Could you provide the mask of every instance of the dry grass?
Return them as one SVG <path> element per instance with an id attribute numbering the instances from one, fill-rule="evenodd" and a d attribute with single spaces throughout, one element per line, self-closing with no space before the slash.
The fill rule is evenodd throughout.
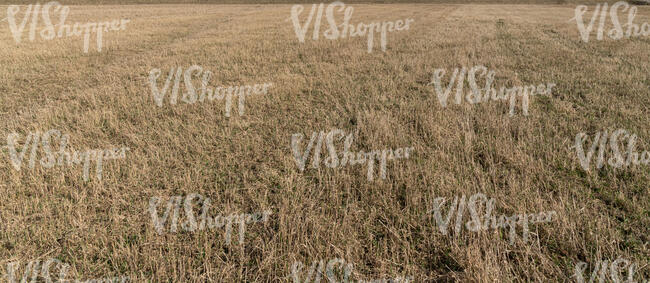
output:
<path id="1" fill-rule="evenodd" d="M 329 3 L 334 1 L 327 2 L 315 0 L 68 0 L 59 2 L 66 5 L 123 5 L 146 4 L 252 4 L 285 4 L 308 3 Z M 349 0 L 351 1 L 342 1 L 347 4 L 380 4 L 403 3 L 440 4 L 536 4 L 594 4 L 607 2 L 612 4 L 620 0 Z M 18 4 L 25 5 L 34 4 L 34 1 L 26 0 L 0 0 L 0 5 L 5 5 Z M 647 0 L 631 0 L 630 3 L 634 2 L 639 3 Z M 43 4 L 49 2 L 43 0 Z"/>
<path id="2" fill-rule="evenodd" d="M 622 128 L 639 135 L 640 149 L 650 150 L 649 105 L 650 38 L 580 42 L 570 5 L 355 5 L 353 22 L 415 18 L 409 31 L 390 33 L 387 52 L 366 53 L 366 38 L 298 42 L 290 24 L 290 5 L 184 5 L 90 6 L 72 7 L 69 21 L 98 21 L 129 17 L 128 30 L 105 34 L 103 52 L 84 54 L 80 37 L 15 44 L 5 21 L 0 27 L 0 135 L 57 129 L 69 134 L 77 149 L 129 146 L 128 158 L 104 164 L 104 179 L 84 182 L 80 168 L 12 168 L 5 148 L 0 166 L 0 267 L 9 262 L 55 257 L 71 265 L 71 278 L 96 278 L 125 275 L 137 282 L 289 282 L 290 266 L 297 259 L 309 266 L 313 260 L 339 258 L 355 264 L 354 280 L 408 275 L 420 282 L 569 282 L 575 262 L 624 257 L 643 266 L 649 263 L 650 171 L 647 166 L 624 171 L 608 168 L 585 174 L 571 146 L 576 133 Z M 558 85 L 552 98 L 534 97 L 529 116 L 508 117 L 505 103 L 441 106 L 428 83 L 434 69 L 483 65 L 498 71 L 497 83 L 516 85 L 552 81 Z M 533 242 L 509 245 L 506 233 L 489 232 L 440 235 L 428 215 L 435 197 L 469 196 L 479 191 L 497 200 L 498 214 L 557 210 L 559 221 L 533 226 Z M 363 167 L 298 171 L 289 148 L 291 134 L 335 129 L 357 132 L 353 150 L 414 146 L 415 156 L 389 165 L 387 180 L 367 181 Z M 195 193 L 211 197 L 215 213 L 274 210 L 269 223 L 249 226 L 245 244 L 225 244 L 222 230 L 156 235 L 147 210 L 149 198 Z M 223 102 L 155 106 L 146 78 L 153 67 L 163 69 L 197 64 L 216 73 L 211 85 L 241 85 L 272 81 L 276 83 L 268 95 L 247 100 L 245 116 L 224 117 Z M 638 23 L 650 22 L 650 7 L 639 8 Z M 647 266 L 639 272 L 648 279 L 650 272 Z"/>

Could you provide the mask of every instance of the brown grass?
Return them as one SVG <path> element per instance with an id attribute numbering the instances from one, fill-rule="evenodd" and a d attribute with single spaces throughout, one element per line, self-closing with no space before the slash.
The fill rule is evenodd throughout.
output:
<path id="1" fill-rule="evenodd" d="M 265 4 L 286 4 L 309 3 L 330 3 L 335 1 L 301 0 L 68 0 L 59 2 L 65 5 L 129 5 L 152 4 L 248 4 L 252 5 Z M 342 1 L 347 4 L 393 4 L 398 3 L 445 4 L 513 4 L 520 5 L 541 4 L 545 5 L 552 4 L 581 4 L 614 3 L 620 0 L 350 0 L 352 1 Z M 36 2 L 28 0 L 0 0 L 0 5 L 6 5 L 17 4 L 24 5 L 35 4 Z M 634 3 L 639 3 L 645 0 L 633 0 L 627 2 Z M 50 1 L 40 1 L 44 4 Z"/>
<path id="2" fill-rule="evenodd" d="M 0 267 L 9 262 L 55 257 L 73 266 L 70 277 L 85 279 L 127 275 L 137 282 L 289 282 L 290 264 L 338 257 L 354 264 L 355 280 L 407 275 L 421 282 L 569 282 L 575 262 L 624 257 L 644 267 L 649 261 L 650 171 L 647 166 L 624 171 L 607 168 L 586 174 L 581 168 L 571 147 L 576 133 L 622 128 L 639 135 L 640 149 L 650 150 L 649 38 L 580 42 L 571 5 L 355 5 L 353 22 L 415 18 L 410 31 L 390 33 L 387 52 L 366 53 L 366 38 L 298 42 L 289 21 L 290 5 L 161 5 L 72 7 L 70 21 L 96 21 L 129 17 L 128 30 L 105 34 L 103 52 L 83 54 L 80 37 L 15 44 L 5 21 L 0 26 L 0 135 L 57 129 L 69 134 L 76 149 L 128 146 L 131 150 L 126 159 L 105 163 L 103 179 L 84 182 L 79 167 L 13 170 L 5 148 L 0 168 Z M 558 85 L 551 98 L 534 97 L 529 116 L 508 117 L 506 104 L 498 103 L 441 107 L 428 83 L 434 69 L 483 65 L 498 71 L 497 82 L 515 85 L 553 81 Z M 534 242 L 509 244 L 506 233 L 493 232 L 440 235 L 428 215 L 435 197 L 469 196 L 479 191 L 497 200 L 498 214 L 557 210 L 559 221 L 533 226 Z M 415 156 L 389 165 L 387 180 L 367 181 L 363 167 L 298 171 L 289 148 L 291 134 L 336 129 L 356 132 L 354 150 L 414 146 Z M 197 64 L 216 73 L 211 84 L 240 85 L 271 81 L 275 84 L 268 95 L 247 100 L 245 116 L 224 117 L 223 102 L 155 106 L 147 81 L 149 70 L 160 67 L 165 75 L 171 67 Z M 197 192 L 212 199 L 214 214 L 274 210 L 269 223 L 248 226 L 245 244 L 224 244 L 223 230 L 157 235 L 146 210 L 151 196 L 169 197 Z M 650 21 L 650 8 L 639 8 L 638 23 Z M 648 267 L 639 272 L 649 278 Z"/>

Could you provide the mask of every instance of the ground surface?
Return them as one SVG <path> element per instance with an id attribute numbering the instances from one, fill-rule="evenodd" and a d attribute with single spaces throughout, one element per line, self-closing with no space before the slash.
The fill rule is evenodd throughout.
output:
<path id="1" fill-rule="evenodd" d="M 639 149 L 650 150 L 649 104 L 650 38 L 581 42 L 573 16 L 575 5 L 355 5 L 353 23 L 415 18 L 409 30 L 389 34 L 386 53 L 375 43 L 374 53 L 366 53 L 366 38 L 298 42 L 292 26 L 289 5 L 206 5 L 72 6 L 69 23 L 129 18 L 126 30 L 104 34 L 104 50 L 83 54 L 81 37 L 14 43 L 6 21 L 0 24 L 0 134 L 21 133 L 21 145 L 27 132 L 57 129 L 68 134 L 75 149 L 103 149 L 121 145 L 131 148 L 125 159 L 105 162 L 102 180 L 83 180 L 81 167 L 23 168 L 18 172 L 10 165 L 8 149 L 3 147 L 0 168 L 0 265 L 54 257 L 72 266 L 68 278 L 87 279 L 127 275 L 135 282 L 290 282 L 291 263 L 342 258 L 355 265 L 352 280 L 412 276 L 419 282 L 447 281 L 469 282 L 567 282 L 577 262 L 624 257 L 642 267 L 639 273 L 648 278 L 650 210 L 649 166 L 625 170 L 603 169 L 584 172 L 572 147 L 576 133 L 623 128 L 639 136 Z M 552 97 L 533 97 L 529 116 L 509 117 L 507 104 L 493 102 L 442 108 L 429 84 L 434 69 L 481 65 L 497 71 L 497 84 L 519 85 L 544 82 L 557 83 Z M 557 221 L 531 226 L 532 241 L 509 244 L 506 232 L 493 231 L 441 234 L 428 213 L 436 197 L 468 196 L 480 192 L 496 200 L 497 214 L 557 211 Z M 387 179 L 366 180 L 365 166 L 298 170 L 290 146 L 291 134 L 337 129 L 355 133 L 354 151 L 414 146 L 412 158 L 388 164 Z M 197 192 L 212 199 L 213 215 L 273 210 L 268 223 L 247 225 L 244 244 L 224 242 L 223 230 L 156 234 L 147 208 L 152 195 L 165 199 Z M 224 101 L 156 106 L 148 82 L 149 70 L 162 69 L 159 85 L 172 67 L 196 64 L 215 73 L 210 85 L 239 85 L 274 82 L 268 94 L 247 99 L 245 115 L 224 116 Z M 650 8 L 640 8 L 636 23 L 650 22 Z"/>

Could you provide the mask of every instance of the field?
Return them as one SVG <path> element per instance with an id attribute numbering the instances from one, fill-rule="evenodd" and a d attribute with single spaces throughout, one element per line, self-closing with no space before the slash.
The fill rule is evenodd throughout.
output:
<path id="1" fill-rule="evenodd" d="M 299 260 L 305 273 L 315 261 L 339 258 L 354 265 L 350 278 L 354 281 L 411 276 L 415 282 L 575 282 L 575 264 L 587 262 L 586 276 L 600 260 L 623 258 L 638 266 L 634 277 L 639 283 L 650 278 L 650 166 L 582 168 L 574 147 L 576 134 L 584 132 L 592 138 L 598 131 L 624 129 L 638 136 L 637 151 L 650 151 L 650 36 L 582 41 L 574 16 L 575 4 L 514 5 L 390 4 L 354 4 L 353 24 L 413 19 L 409 29 L 388 33 L 384 52 L 376 35 L 373 51 L 367 52 L 367 37 L 346 38 L 313 40 L 311 27 L 303 44 L 296 38 L 289 4 L 258 5 L 168 4 L 151 5 L 70 6 L 69 23 L 130 19 L 123 30 L 104 33 L 101 53 L 92 34 L 88 53 L 83 53 L 83 37 L 29 40 L 29 23 L 19 44 L 15 41 L 7 21 L 0 22 L 0 188 L 0 274 L 7 275 L 9 263 L 19 262 L 21 277 L 27 262 L 54 258 L 70 266 L 65 279 L 87 279 L 126 276 L 130 282 L 293 282 L 292 265 Z M 531 96 L 528 116 L 523 115 L 519 103 L 512 117 L 507 102 L 455 103 L 452 93 L 446 108 L 442 106 L 431 83 L 435 69 L 447 69 L 446 84 L 453 69 L 479 65 L 496 71 L 495 85 L 516 86 L 551 82 L 556 85 L 549 96 Z M 528 242 L 523 240 L 520 229 L 512 244 L 507 229 L 454 232 L 455 218 L 447 235 L 441 233 L 431 212 L 436 198 L 469 197 L 479 192 L 495 200 L 495 215 L 555 211 L 558 216 L 549 223 L 531 224 Z M 298 168 L 291 145 L 293 134 L 303 134 L 302 151 L 315 131 L 327 133 L 335 128 L 354 135 L 351 152 L 414 147 L 410 158 L 387 162 L 385 178 L 367 179 L 367 165 L 312 168 L 310 156 L 303 172 Z M 170 198 L 195 193 L 211 199 L 210 216 L 272 211 L 267 221 L 248 224 L 240 242 L 240 225 L 233 225 L 232 239 L 227 241 L 224 228 L 189 231 L 181 229 L 182 211 L 178 231 L 157 233 L 149 210 L 151 197 L 160 197 L 159 216 Z M 153 68 L 162 71 L 156 86 L 161 89 L 172 68 L 188 69 L 192 64 L 214 73 L 209 86 L 237 86 L 272 83 L 266 94 L 247 96 L 242 114 L 236 97 L 227 118 L 225 100 L 181 101 L 172 106 L 167 95 L 158 107 L 149 80 Z M 81 165 L 43 167 L 40 147 L 33 166 L 29 166 L 31 147 L 23 147 L 28 134 L 53 130 L 69 135 L 68 148 L 78 150 L 129 147 L 124 159 L 105 160 L 100 180 L 93 162 L 86 179 Z M 18 152 L 26 153 L 19 171 L 10 157 L 9 136 L 17 132 Z M 639 7 L 635 23 L 650 22 L 650 6 Z M 312 6 L 306 4 L 301 23 Z M 0 6 L 3 19 L 8 6 Z M 323 142 L 322 160 L 328 156 Z M 200 89 L 198 75 L 193 84 Z"/>

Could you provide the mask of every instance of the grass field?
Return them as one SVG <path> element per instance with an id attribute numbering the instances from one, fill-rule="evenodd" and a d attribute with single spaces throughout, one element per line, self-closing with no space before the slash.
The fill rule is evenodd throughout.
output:
<path id="1" fill-rule="evenodd" d="M 0 23 L 0 139 L 17 132 L 21 150 L 27 133 L 55 129 L 70 135 L 69 144 L 77 150 L 128 147 L 125 159 L 105 161 L 101 181 L 93 174 L 85 182 L 81 166 L 28 167 L 29 154 L 18 171 L 11 165 L 9 148 L 3 146 L 0 169 L 0 263 L 4 276 L 8 262 L 26 262 L 54 258 L 71 266 L 66 278 L 81 279 L 128 276 L 130 282 L 292 282 L 291 265 L 303 261 L 306 271 L 314 261 L 341 258 L 354 265 L 353 281 L 410 276 L 417 282 L 574 282 L 574 268 L 581 260 L 595 266 L 598 260 L 624 258 L 639 265 L 634 279 L 650 278 L 650 193 L 650 166 L 639 166 L 622 170 L 609 166 L 584 172 L 572 147 L 576 134 L 623 128 L 638 136 L 638 151 L 650 150 L 650 37 L 582 42 L 574 18 L 575 4 L 539 5 L 354 4 L 353 23 L 415 19 L 408 30 L 389 33 L 385 53 L 376 42 L 372 53 L 367 53 L 367 37 L 311 40 L 311 29 L 304 44 L 298 41 L 291 20 L 291 5 L 175 5 L 71 6 L 68 22 L 95 22 L 127 18 L 126 30 L 104 33 L 102 52 L 98 52 L 91 36 L 90 51 L 84 54 L 82 37 L 27 41 L 29 23 L 20 45 L 15 42 L 6 20 Z M 496 84 L 519 85 L 555 82 L 552 96 L 532 96 L 529 115 L 508 115 L 508 104 L 494 102 L 441 106 L 430 83 L 434 70 L 480 65 L 497 71 Z M 505 230 L 440 234 L 430 212 L 437 197 L 453 198 L 480 193 L 496 200 L 496 214 L 557 212 L 557 220 L 530 226 L 531 240 L 511 243 Z M 303 133 L 303 149 L 312 133 L 336 129 L 354 134 L 353 151 L 413 146 L 411 158 L 388 163 L 386 178 L 366 179 L 366 166 L 298 170 L 291 149 L 292 134 Z M 223 229 L 157 234 L 148 211 L 151 197 L 168 198 L 198 193 L 212 200 L 212 215 L 272 210 L 267 222 L 247 225 L 243 244 L 235 232 L 231 243 L 225 241 Z M 186 103 L 156 105 L 148 82 L 151 69 L 161 69 L 159 88 L 172 68 L 198 65 L 215 73 L 209 85 L 233 86 L 272 82 L 267 94 L 247 98 L 244 116 L 237 113 L 236 101 L 228 118 L 222 100 Z M 650 22 L 650 7 L 639 7 L 635 23 Z"/>
<path id="2" fill-rule="evenodd" d="M 314 0 L 297 0 L 293 1 L 287 0 L 69 0 L 67 1 L 58 1 L 65 5 L 128 5 L 151 4 L 245 4 L 249 5 L 260 4 L 284 4 L 311 3 L 332 3 L 330 2 L 321 2 Z M 349 4 L 389 4 L 402 3 L 411 4 L 415 3 L 426 4 L 582 4 L 613 3 L 618 2 L 615 0 L 521 0 L 389 0 L 352 0 L 343 2 Z M 0 0 L 0 5 L 23 5 L 36 4 L 36 2 L 27 0 Z M 647 1 L 645 0 L 631 0 L 634 1 Z M 47 1 L 40 3 L 42 4 L 48 3 Z"/>

